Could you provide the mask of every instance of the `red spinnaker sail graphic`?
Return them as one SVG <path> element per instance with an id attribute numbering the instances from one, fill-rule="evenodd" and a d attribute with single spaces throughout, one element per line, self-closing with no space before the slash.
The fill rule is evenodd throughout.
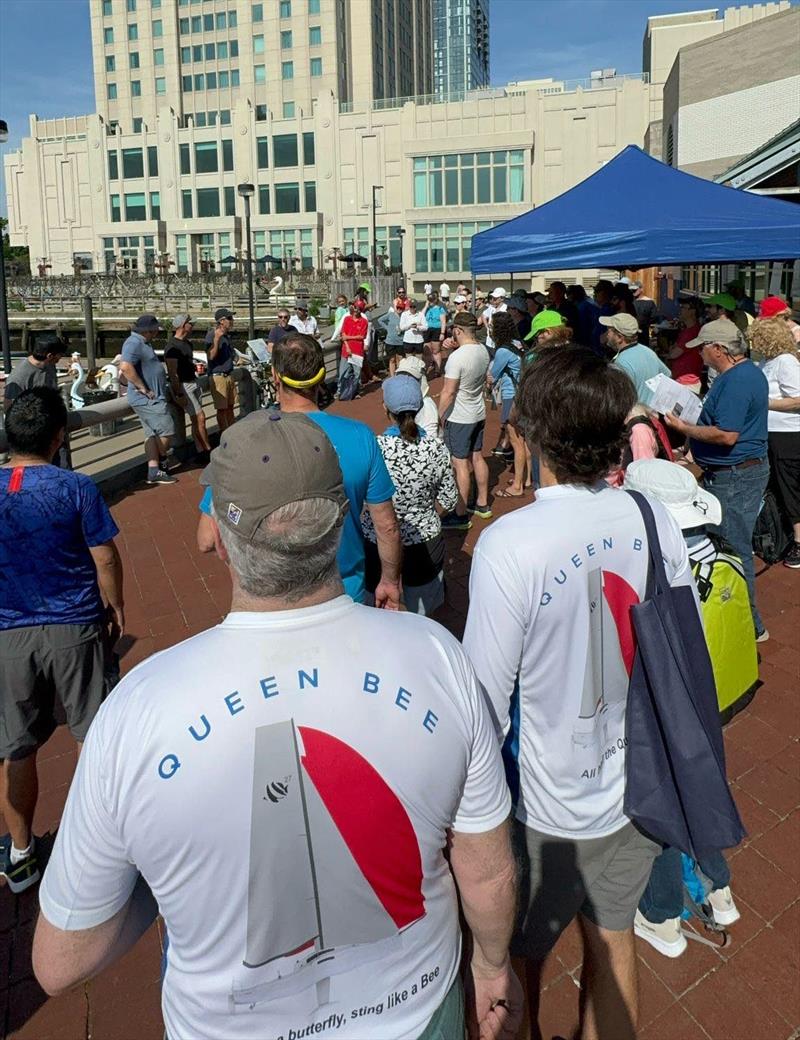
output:
<path id="1" fill-rule="evenodd" d="M 636 649 L 636 644 L 631 615 L 631 607 L 640 601 L 636 592 L 626 580 L 614 572 L 603 570 L 603 587 L 604 595 L 617 629 L 623 661 L 627 674 L 631 675 Z"/>

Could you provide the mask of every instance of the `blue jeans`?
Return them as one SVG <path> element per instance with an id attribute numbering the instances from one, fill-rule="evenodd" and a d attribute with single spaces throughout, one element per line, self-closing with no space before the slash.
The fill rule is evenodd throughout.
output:
<path id="1" fill-rule="evenodd" d="M 765 458 L 761 463 L 743 468 L 735 466 L 716 471 L 703 471 L 703 486 L 718 498 L 722 505 L 722 522 L 718 525 L 708 525 L 708 530 L 722 536 L 732 547 L 741 560 L 747 584 L 751 610 L 756 631 L 759 635 L 765 628 L 756 606 L 755 591 L 755 576 L 752 543 L 753 530 L 761 505 L 769 476 L 769 465 Z"/>
<path id="2" fill-rule="evenodd" d="M 649 881 L 639 903 L 639 910 L 647 920 L 654 924 L 658 924 L 681 915 L 684 904 L 681 853 L 677 848 L 667 846 L 654 861 Z M 717 851 L 710 854 L 696 864 L 710 883 L 709 891 L 725 888 L 730 882 L 730 870 L 722 851 Z"/>

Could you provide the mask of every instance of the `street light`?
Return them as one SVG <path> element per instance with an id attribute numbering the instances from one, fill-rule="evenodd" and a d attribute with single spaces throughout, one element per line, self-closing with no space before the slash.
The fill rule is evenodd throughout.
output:
<path id="1" fill-rule="evenodd" d="M 400 284 L 403 284 L 404 279 L 403 268 L 403 251 L 404 237 L 406 233 L 406 229 L 402 227 L 398 227 L 397 232 L 400 242 Z"/>
<path id="2" fill-rule="evenodd" d="M 251 223 L 250 210 L 250 201 L 256 192 L 253 183 L 242 183 L 237 186 L 237 193 L 244 200 L 245 212 L 245 223 L 247 254 L 248 307 L 249 315 L 249 339 L 255 339 L 254 295 L 252 254 Z"/>
<path id="3" fill-rule="evenodd" d="M 12 370 L 10 337 L 8 319 L 5 273 L 4 238 L 4 233 L 0 229 L 0 341 L 2 345 L 3 364 L 4 372 L 8 375 Z M 6 121 L 0 120 L 0 144 L 6 143 L 8 139 L 8 127 Z"/>
<path id="4" fill-rule="evenodd" d="M 378 185 L 372 185 L 372 264 L 373 274 L 377 276 L 377 247 L 376 224 L 376 194 L 378 190 L 382 190 L 384 186 Z"/>

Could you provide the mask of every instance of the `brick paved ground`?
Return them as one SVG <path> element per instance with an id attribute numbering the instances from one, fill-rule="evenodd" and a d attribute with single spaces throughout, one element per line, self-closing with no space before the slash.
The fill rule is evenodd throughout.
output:
<path id="1" fill-rule="evenodd" d="M 750 836 L 732 856 L 733 888 L 743 918 L 732 928 L 733 944 L 720 952 L 694 942 L 678 961 L 667 960 L 639 941 L 642 999 L 641 1040 L 784 1040 L 800 1038 L 800 730 L 800 638 L 800 574 L 777 565 L 758 576 L 759 598 L 772 638 L 762 649 L 762 687 L 753 704 L 726 729 L 729 775 Z M 128 632 L 123 663 L 126 670 L 149 655 L 219 621 L 229 606 L 228 573 L 216 558 L 199 555 L 193 546 L 199 490 L 196 471 L 188 470 L 173 487 L 136 488 L 113 504 L 125 564 Z M 0 888 L 0 1032 L 17 1040 L 161 1040 L 159 1000 L 160 933 L 155 926 L 124 960 L 90 983 L 59 999 L 47 1000 L 31 975 L 30 948 L 36 905 L 35 890 L 15 898 L 6 887 Z M 577 1020 L 581 939 L 573 926 L 563 935 L 547 968 L 541 1015 L 544 1037 L 569 1036 Z M 41 791 L 34 829 L 48 841 L 57 827 L 77 755 L 69 736 L 61 727 L 41 753 Z M 482 525 L 478 522 L 467 535 L 448 535 L 448 599 L 441 621 L 460 636 L 465 618 L 470 552 Z M 377 430 L 381 424 L 380 396 L 373 394 L 336 410 L 367 420 Z M 517 503 L 496 501 L 496 514 L 507 511 Z M 491 413 L 490 432 L 495 433 L 498 413 Z"/>

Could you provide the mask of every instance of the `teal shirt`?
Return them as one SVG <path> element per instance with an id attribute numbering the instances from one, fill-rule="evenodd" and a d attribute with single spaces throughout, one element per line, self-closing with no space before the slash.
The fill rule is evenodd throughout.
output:
<path id="1" fill-rule="evenodd" d="M 614 365 L 626 373 L 633 383 L 636 389 L 638 401 L 648 407 L 652 399 L 652 391 L 646 386 L 646 381 L 661 373 L 671 379 L 671 373 L 667 367 L 649 347 L 638 343 L 621 351 L 614 360 Z"/>

